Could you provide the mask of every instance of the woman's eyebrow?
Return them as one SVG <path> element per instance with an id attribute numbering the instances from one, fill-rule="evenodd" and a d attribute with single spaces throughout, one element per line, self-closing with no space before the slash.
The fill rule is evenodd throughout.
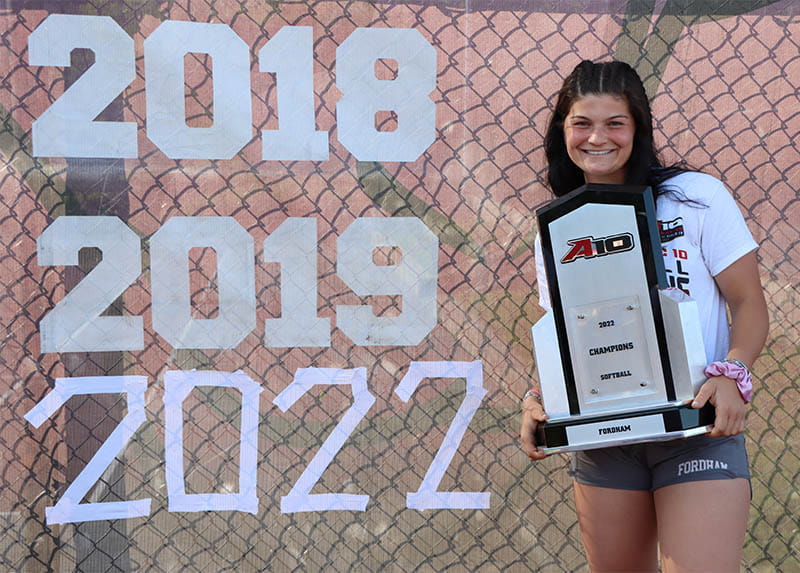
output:
<path id="1" fill-rule="evenodd" d="M 605 121 L 617 119 L 630 119 L 630 116 L 626 114 L 619 114 L 605 118 Z M 587 120 L 591 121 L 591 117 L 580 115 L 573 115 L 568 117 L 571 120 Z"/>

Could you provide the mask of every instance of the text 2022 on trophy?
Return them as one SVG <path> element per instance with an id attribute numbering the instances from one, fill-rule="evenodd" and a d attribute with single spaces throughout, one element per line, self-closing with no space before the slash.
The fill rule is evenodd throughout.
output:
<path id="1" fill-rule="evenodd" d="M 532 327 L 537 366 L 545 409 L 550 417 L 538 439 L 548 453 L 685 437 L 708 432 L 713 421 L 713 408 L 691 409 L 691 400 L 704 380 L 705 355 L 696 303 L 680 290 L 667 289 L 652 192 L 649 187 L 587 184 L 536 211 L 552 309 Z"/>

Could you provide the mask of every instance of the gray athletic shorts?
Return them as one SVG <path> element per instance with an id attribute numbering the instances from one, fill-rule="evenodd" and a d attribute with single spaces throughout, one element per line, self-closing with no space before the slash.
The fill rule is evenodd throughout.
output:
<path id="1" fill-rule="evenodd" d="M 570 474 L 577 482 L 587 485 L 628 490 L 655 490 L 668 485 L 695 481 L 740 478 L 750 479 L 744 436 L 740 435 L 723 438 L 711 438 L 705 435 L 690 438 L 581 451 L 572 455 Z"/>

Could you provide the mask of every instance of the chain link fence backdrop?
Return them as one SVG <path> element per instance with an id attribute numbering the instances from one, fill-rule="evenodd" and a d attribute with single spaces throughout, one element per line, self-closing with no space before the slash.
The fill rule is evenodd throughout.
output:
<path id="1" fill-rule="evenodd" d="M 761 270 L 771 314 L 772 332 L 756 368 L 758 384 L 747 428 L 753 477 L 753 501 L 743 566 L 752 571 L 800 571 L 799 423 L 800 337 L 800 199 L 800 15 L 796 1 L 672 0 L 591 1 L 455 0 L 404 2 L 203 0 L 74 2 L 0 1 L 1 77 L 0 269 L 3 335 L 0 345 L 0 484 L 0 564 L 5 571 L 317 571 L 585 571 L 564 455 L 531 465 L 518 445 L 519 403 L 534 370 L 529 329 L 539 316 L 532 251 L 535 209 L 551 199 L 543 183 L 542 137 L 554 92 L 578 60 L 618 57 L 637 66 L 653 99 L 659 145 L 666 161 L 682 160 L 723 180 L 737 199 L 759 244 Z M 231 28 L 249 48 L 253 139 L 231 159 L 169 159 L 146 134 L 144 40 L 165 20 L 224 23 Z M 259 385 L 256 489 L 258 511 L 170 511 L 165 463 L 165 373 L 196 370 L 242 371 Z M 254 239 L 256 328 L 231 350 L 175 349 L 153 328 L 151 238 L 171 217 L 232 217 Z M 436 141 L 414 162 L 360 162 L 342 145 L 337 128 L 337 47 L 357 28 L 415 28 L 436 50 Z M 34 66 L 28 62 L 28 37 L 53 12 L 110 16 L 134 39 L 136 77 L 97 119 L 133 122 L 138 126 L 138 159 L 33 157 L 31 125 L 95 60 L 89 50 L 74 50 L 70 67 Z M 82 248 L 77 266 L 39 266 L 36 241 L 53 221 L 64 215 L 117 216 L 142 239 L 143 272 L 104 313 L 144 317 L 144 350 L 41 353 L 40 321 L 102 259 L 98 249 Z M 419 344 L 372 346 L 356 344 L 336 325 L 340 305 L 370 304 L 376 316 L 399 316 L 410 306 L 402 295 L 358 296 L 337 270 L 337 240 L 358 218 L 417 217 L 438 239 L 437 324 Z M 55 387 L 56 377 L 146 376 L 145 421 L 85 497 L 87 503 L 152 499 L 149 516 L 60 524 L 46 523 L 45 508 L 58 502 L 129 409 L 124 394 L 110 392 L 72 398 L 37 428 L 23 417 Z M 256 133 L 278 127 L 276 76 L 258 71 L 258 50 L 287 25 L 312 27 L 315 129 L 331 133 L 328 161 L 263 161 Z M 243 459 L 244 393 L 228 388 L 199 386 L 182 402 L 185 493 L 237 492 Z M 332 320 L 329 347 L 271 347 L 264 343 L 264 322 L 281 314 L 282 265 L 264 261 L 263 241 L 290 217 L 316 219 L 318 315 Z M 312 492 L 369 495 L 366 509 L 281 513 L 281 503 L 350 408 L 356 392 L 345 386 L 316 386 L 284 412 L 272 403 L 301 368 L 365 368 L 367 389 L 377 399 L 338 451 Z M 394 392 L 413 363 L 479 361 L 486 392 L 438 488 L 442 491 L 490 492 L 489 509 L 408 509 L 405 494 L 417 491 L 460 407 L 468 384 L 463 374 L 424 380 L 406 403 Z M 208 128 L 219 105 L 212 95 L 212 57 L 196 52 L 184 58 L 186 124 Z M 221 314 L 216 250 L 194 247 L 189 257 L 192 314 L 200 319 Z M 388 246 L 373 252 L 375 268 L 396 265 L 408 255 Z M 375 117 L 380 130 L 390 131 L 405 119 L 388 110 Z M 376 61 L 375 75 L 391 80 L 397 72 L 390 58 Z"/>

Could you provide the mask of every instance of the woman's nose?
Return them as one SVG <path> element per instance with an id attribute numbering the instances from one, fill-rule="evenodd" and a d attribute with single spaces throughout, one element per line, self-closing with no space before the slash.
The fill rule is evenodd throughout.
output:
<path id="1" fill-rule="evenodd" d="M 589 135 L 588 141 L 593 144 L 596 144 L 605 142 L 606 138 L 605 130 L 601 127 L 594 127 Z"/>

